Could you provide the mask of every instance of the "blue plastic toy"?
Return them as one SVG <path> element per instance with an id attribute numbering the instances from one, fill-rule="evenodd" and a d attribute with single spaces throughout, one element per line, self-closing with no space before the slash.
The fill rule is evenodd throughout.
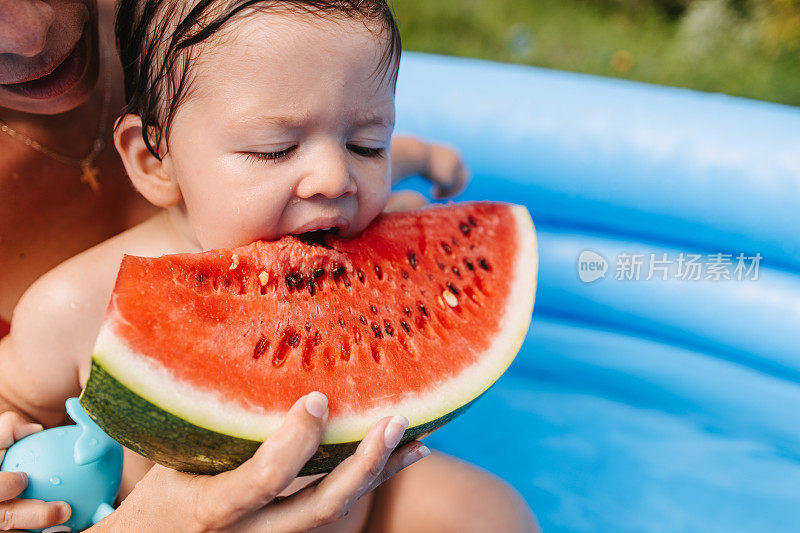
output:
<path id="1" fill-rule="evenodd" d="M 18 497 L 51 501 L 66 501 L 72 508 L 71 518 L 63 524 L 42 530 L 34 530 L 50 533 L 79 531 L 97 523 L 113 511 L 112 506 L 121 482 L 123 455 L 121 446 L 105 434 L 89 417 L 81 407 L 77 398 L 70 398 L 66 403 L 67 412 L 77 425 L 52 428 L 29 436 L 19 441 L 9 448 L 0 467 L 0 471 L 23 471 L 28 475 L 29 485 Z"/>

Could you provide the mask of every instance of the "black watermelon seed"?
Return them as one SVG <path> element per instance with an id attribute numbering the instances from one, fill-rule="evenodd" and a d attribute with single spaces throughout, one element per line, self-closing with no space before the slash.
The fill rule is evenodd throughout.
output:
<path id="1" fill-rule="evenodd" d="M 461 277 L 460 272 L 460 270 L 455 266 L 454 265 L 451 269 L 454 274 L 459 277 Z"/>
<path id="2" fill-rule="evenodd" d="M 205 281 L 206 275 L 202 272 L 196 274 L 196 280 L 198 284 L 202 284 Z"/>
<path id="3" fill-rule="evenodd" d="M 259 340 L 255 346 L 253 356 L 256 359 L 260 358 L 268 348 L 270 343 L 269 339 L 265 336 L 262 335 Z"/>
<path id="4" fill-rule="evenodd" d="M 473 227 L 477 227 L 477 223 L 475 219 L 471 216 L 468 217 L 468 221 Z"/>
<path id="5" fill-rule="evenodd" d="M 442 272 L 446 268 L 444 264 L 440 262 L 439 264 L 438 262 L 438 266 Z"/>
<path id="6" fill-rule="evenodd" d="M 409 279 L 409 274 L 404 270 L 403 269 L 402 274 L 403 278 L 405 279 Z"/>
<path id="7" fill-rule="evenodd" d="M 306 322 L 305 326 L 304 326 L 306 330 L 306 331 L 310 331 L 311 330 L 311 326 L 309 322 Z"/>
<path id="8" fill-rule="evenodd" d="M 339 317 L 338 321 L 339 325 L 343 328 L 345 328 L 346 325 L 342 317 Z"/>
<path id="9" fill-rule="evenodd" d="M 323 268 L 317 268 L 313 270 L 313 276 L 314 278 L 318 278 L 324 275 L 325 271 Z"/>
<path id="10" fill-rule="evenodd" d="M 409 265 L 410 264 L 412 268 L 416 270 L 417 268 L 417 260 L 415 254 L 412 252 L 408 254 Z"/>
<path id="11" fill-rule="evenodd" d="M 447 285 L 448 289 L 455 295 L 459 295 L 459 291 L 458 290 L 453 284 L 448 282 Z"/>
<path id="12" fill-rule="evenodd" d="M 468 236 L 470 232 L 471 231 L 469 226 L 468 225 L 464 223 L 460 223 L 459 227 L 462 233 L 466 236 Z"/>
<path id="13" fill-rule="evenodd" d="M 285 280 L 288 290 L 290 291 L 293 289 L 294 285 L 294 281 L 291 276 L 286 276 Z"/>
<path id="14" fill-rule="evenodd" d="M 446 254 L 450 254 L 452 251 L 450 247 L 447 243 L 442 242 L 441 245 Z"/>
<path id="15" fill-rule="evenodd" d="M 378 338 L 382 338 L 382 333 L 380 327 L 376 324 L 372 324 L 371 328 L 372 328 L 375 337 Z"/>
<path id="16" fill-rule="evenodd" d="M 289 338 L 288 342 L 287 342 L 289 346 L 293 346 L 293 347 L 298 345 L 300 341 L 300 336 L 296 334 Z"/>
<path id="17" fill-rule="evenodd" d="M 335 267 L 331 270 L 334 276 L 338 276 L 344 273 L 345 272 L 345 268 L 340 265 Z"/>
<path id="18" fill-rule="evenodd" d="M 364 273 L 360 270 L 357 271 L 357 276 L 360 282 L 364 283 Z"/>
<path id="19" fill-rule="evenodd" d="M 373 313 L 377 313 L 378 311 L 376 306 L 371 304 L 370 309 Z"/>
<path id="20" fill-rule="evenodd" d="M 419 307 L 420 310 L 425 317 L 427 317 L 429 316 L 426 308 L 424 305 L 420 304 Z"/>
<path id="21" fill-rule="evenodd" d="M 315 277 L 309 276 L 308 281 L 308 290 L 310 295 L 313 296 L 315 293 L 315 285 L 314 278 Z"/>
<path id="22" fill-rule="evenodd" d="M 393 332 L 394 332 L 393 328 L 389 322 L 386 322 L 384 327 L 386 332 L 389 336 L 393 336 Z"/>
<path id="23" fill-rule="evenodd" d="M 382 280 L 382 270 L 380 266 L 376 265 L 375 265 L 374 269 L 377 277 L 380 280 Z"/>
<path id="24" fill-rule="evenodd" d="M 407 333 L 410 332 L 410 328 L 408 324 L 404 321 L 401 321 L 401 325 L 403 328 Z"/>
<path id="25" fill-rule="evenodd" d="M 404 310 L 405 314 L 409 316 L 411 315 L 411 311 L 409 307 L 408 306 L 404 306 Z"/>
<path id="26" fill-rule="evenodd" d="M 464 262 L 468 269 L 472 271 L 473 269 L 474 271 L 474 266 L 472 262 L 467 259 L 464 259 Z"/>
<path id="27" fill-rule="evenodd" d="M 292 275 L 292 279 L 293 279 L 295 283 L 301 282 L 303 279 L 303 277 L 301 273 L 299 272 L 297 272 Z"/>
<path id="28" fill-rule="evenodd" d="M 486 258 L 480 258 L 479 260 L 479 264 L 481 268 L 488 271 L 490 268 L 488 264 L 485 259 Z"/>
<path id="29" fill-rule="evenodd" d="M 367 324 L 367 320 L 366 319 L 362 314 L 359 318 L 360 322 L 365 325 Z"/>

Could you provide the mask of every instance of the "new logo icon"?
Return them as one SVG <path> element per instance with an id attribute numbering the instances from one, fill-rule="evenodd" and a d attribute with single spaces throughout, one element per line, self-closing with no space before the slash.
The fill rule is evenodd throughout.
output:
<path id="1" fill-rule="evenodd" d="M 603 256 L 591 250 L 583 250 L 578 257 L 578 275 L 580 280 L 585 283 L 590 283 L 605 277 L 608 267 L 608 262 Z"/>

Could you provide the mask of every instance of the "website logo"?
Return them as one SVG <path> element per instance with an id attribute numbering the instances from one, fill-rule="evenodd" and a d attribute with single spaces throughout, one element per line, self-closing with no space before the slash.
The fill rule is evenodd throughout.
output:
<path id="1" fill-rule="evenodd" d="M 580 280 L 585 283 L 591 283 L 605 277 L 608 267 L 608 261 L 600 254 L 591 250 L 583 250 L 579 255 L 577 264 L 578 270 L 578 275 Z"/>

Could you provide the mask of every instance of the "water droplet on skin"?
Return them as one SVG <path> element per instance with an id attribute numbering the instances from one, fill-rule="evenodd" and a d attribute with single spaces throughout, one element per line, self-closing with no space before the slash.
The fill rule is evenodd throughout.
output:
<path id="1" fill-rule="evenodd" d="M 52 476 L 49 480 L 51 484 L 57 486 L 61 484 L 62 482 L 61 478 L 60 478 L 56 476 Z"/>

